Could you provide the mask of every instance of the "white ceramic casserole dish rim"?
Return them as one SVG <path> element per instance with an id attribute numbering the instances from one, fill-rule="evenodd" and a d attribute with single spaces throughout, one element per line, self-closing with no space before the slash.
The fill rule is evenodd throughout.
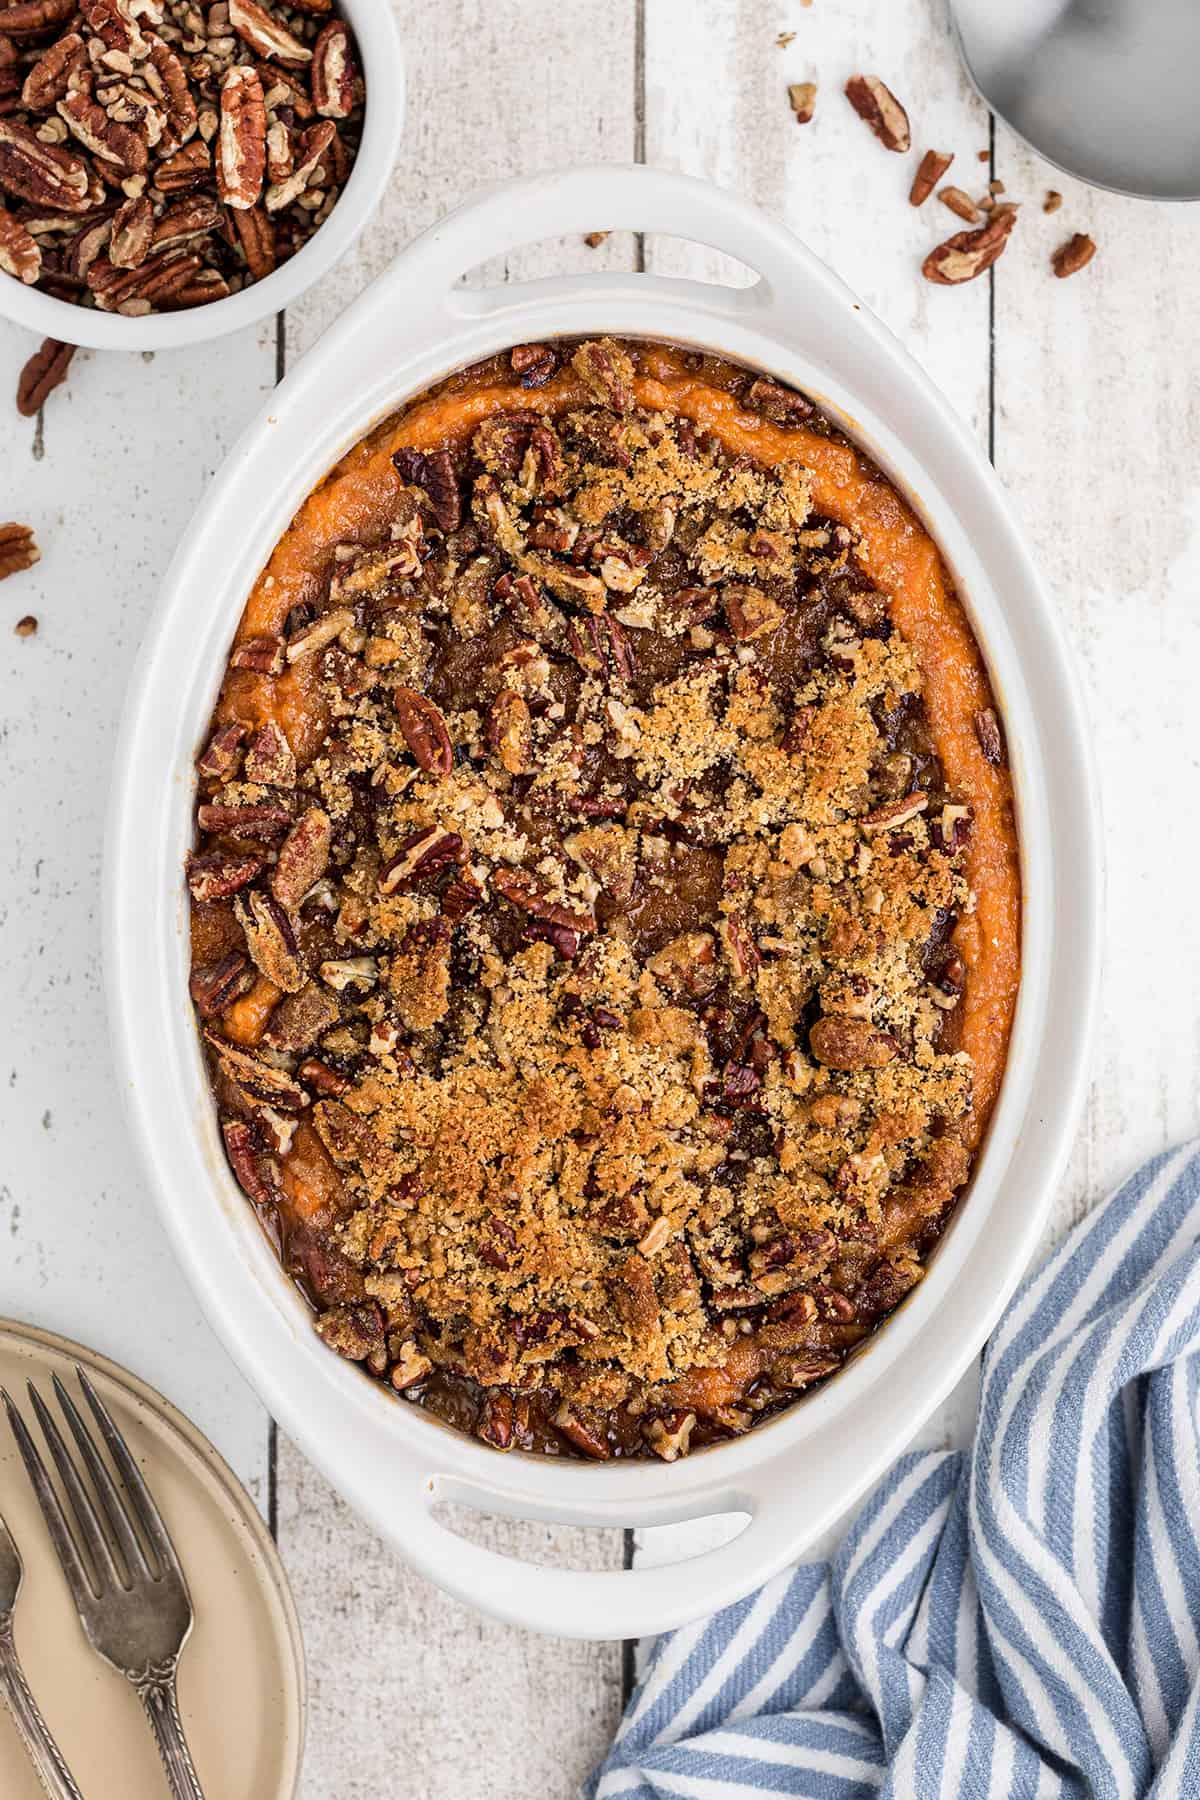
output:
<path id="1" fill-rule="evenodd" d="M 993 472 L 967 430 L 896 340 L 792 234 L 741 201 L 699 181 L 643 168 L 608 167 L 526 178 L 473 199 L 413 244 L 343 316 L 276 391 L 216 476 L 177 552 L 132 682 L 117 756 L 105 878 L 106 983 L 122 1089 L 165 1225 L 208 1318 L 276 1419 L 359 1512 L 420 1571 L 454 1594 L 512 1623 L 577 1637 L 628 1637 L 658 1632 L 738 1599 L 793 1559 L 875 1480 L 965 1371 L 1012 1293 L 1039 1239 L 1082 1101 L 1097 974 L 1101 883 L 1096 791 L 1083 708 L 1060 627 Z M 708 347 L 809 391 L 878 462 L 925 518 L 952 571 L 983 648 L 1009 736 L 1024 862 L 1023 981 L 1005 1081 L 972 1182 L 915 1294 L 829 1385 L 747 1434 L 671 1465 L 570 1463 L 494 1451 L 395 1398 L 323 1346 L 225 1162 L 187 993 L 187 911 L 180 869 L 192 836 L 193 765 L 246 593 L 299 503 L 369 426 L 452 370 L 515 342 L 606 331 Z M 649 1526 L 735 1510 L 751 1520 L 733 1541 L 672 1565 L 595 1572 L 533 1566 L 464 1539 L 433 1514 L 440 1499 L 512 1516 L 608 1526 Z M 739 257 L 759 278 L 743 290 L 622 273 L 556 278 L 478 291 L 456 285 L 462 272 L 519 244 L 602 225 L 686 236 Z"/>
<path id="2" fill-rule="evenodd" d="M 328 219 L 292 258 L 261 280 L 224 299 L 190 308 L 133 318 L 73 304 L 0 274 L 0 313 L 41 336 L 84 348 L 145 352 L 189 346 L 217 339 L 283 311 L 330 271 L 355 242 L 380 204 L 398 155 L 405 117 L 406 74 L 398 23 L 391 7 L 374 0 L 338 0 L 338 9 L 353 29 L 364 74 L 366 97 L 362 138 L 352 170 Z"/>

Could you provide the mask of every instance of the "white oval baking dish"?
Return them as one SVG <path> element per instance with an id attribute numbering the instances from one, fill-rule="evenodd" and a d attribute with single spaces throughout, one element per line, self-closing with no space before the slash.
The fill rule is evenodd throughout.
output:
<path id="1" fill-rule="evenodd" d="M 1058 623 L 994 475 L 969 434 L 908 355 L 829 270 L 783 228 L 728 194 L 674 174 L 610 167 L 523 179 L 471 201 L 415 242 L 328 333 L 271 398 L 215 479 L 176 555 L 132 685 L 118 756 L 106 875 L 107 985 L 124 1089 L 165 1223 L 209 1319 L 284 1429 L 397 1551 L 449 1592 L 515 1624 L 577 1637 L 624 1637 L 658 1632 L 738 1599 L 794 1558 L 879 1475 L 976 1355 L 1036 1246 L 1082 1096 L 1096 976 L 1100 887 L 1097 810 L 1084 717 Z M 368 426 L 451 370 L 518 341 L 605 331 L 712 348 L 813 394 L 913 500 L 944 552 L 972 618 L 1004 713 L 1018 798 L 1024 866 L 1024 975 L 1006 1079 L 974 1180 L 916 1293 L 827 1387 L 743 1437 L 673 1464 L 599 1465 L 500 1455 L 400 1401 L 324 1348 L 225 1163 L 187 994 L 187 919 L 181 867 L 192 836 L 193 764 L 246 592 L 301 499 Z M 531 1567 L 462 1539 L 432 1513 L 440 1499 L 488 1512 L 589 1525 L 646 1526 L 738 1510 L 750 1521 L 734 1540 L 680 1564 L 607 1573 Z M 464 271 L 519 244 L 599 225 L 673 233 L 730 252 L 758 275 L 739 290 L 628 273 L 560 278 L 471 292 L 456 284 Z"/>

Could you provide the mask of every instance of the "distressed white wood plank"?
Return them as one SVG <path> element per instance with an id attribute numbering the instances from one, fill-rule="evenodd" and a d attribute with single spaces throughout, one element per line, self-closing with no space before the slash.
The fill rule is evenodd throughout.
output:
<path id="1" fill-rule="evenodd" d="M 1193 299 L 1200 277 L 1200 217 L 1194 208 L 1149 205 L 1092 191 L 1051 169 L 1000 127 L 996 165 L 1012 196 L 1026 201 L 1017 235 L 997 270 L 996 457 L 1082 663 L 1097 756 L 1109 856 L 1104 980 L 1088 1110 L 1054 1219 L 1060 1232 L 1146 1155 L 1195 1132 L 1200 1115 L 1200 938 L 1195 927 L 1195 893 L 1200 862 L 1194 829 L 1199 751 L 1192 674 L 1200 659 L 1200 409 L 1195 380 Z M 1091 266 L 1061 282 L 1050 273 L 1050 253 L 1076 230 L 1090 232 L 1100 248 Z M 1063 208 L 1047 217 L 1040 205 L 1048 187 L 1064 194 Z"/>
<path id="2" fill-rule="evenodd" d="M 986 185 L 987 172 L 975 157 L 988 141 L 986 114 L 958 69 L 939 11 L 922 0 L 844 0 L 802 8 L 796 0 L 737 0 L 737 4 L 696 8 L 686 0 L 645 0 L 646 160 L 708 179 L 752 199 L 786 223 L 883 318 L 983 438 L 986 434 L 988 297 L 986 281 L 947 297 L 919 278 L 918 265 L 928 250 L 960 225 L 935 198 L 914 210 L 907 196 L 921 153 L 931 147 L 957 153 L 948 177 L 976 192 Z M 854 73 L 880 74 L 911 115 L 913 149 L 906 155 L 886 152 L 851 108 L 841 89 Z M 647 268 L 712 278 L 729 267 L 710 253 L 688 251 L 674 240 L 651 240 L 647 246 Z M 797 126 L 786 96 L 789 82 L 817 80 L 816 112 L 810 124 Z M 775 40 L 789 30 L 795 39 L 782 50 Z"/>
<path id="3" fill-rule="evenodd" d="M 132 1367 L 164 1390 L 207 1431 L 266 1506 L 266 1423 L 264 1411 L 209 1332 L 169 1250 L 128 1136 L 113 1076 L 101 985 L 99 918 L 102 840 L 113 747 L 126 679 L 175 543 L 226 448 L 274 379 L 273 326 L 207 347 L 149 357 L 78 352 L 67 385 L 50 397 L 43 426 L 16 418 L 12 402 L 18 371 L 37 343 L 28 333 L 0 321 L 0 392 L 5 420 L 0 458 L 0 516 L 33 524 L 44 555 L 39 565 L 0 587 L 0 654 L 4 668 L 0 787 L 6 877 L 0 901 L 0 1017 L 4 1022 L 0 1087 L 0 1241 L 0 1311 L 77 1337 Z M 17 639 L 12 623 L 27 612 L 40 619 L 36 637 Z"/>
<path id="4" fill-rule="evenodd" d="M 481 1800 L 567 1800 L 608 1747 L 622 1709 L 620 1648 L 549 1640 L 503 1626 L 450 1599 L 404 1565 L 360 1522 L 288 1441 L 281 1438 L 278 1459 L 279 1529 L 300 1610 L 309 1661 L 310 1715 L 303 1800 L 380 1800 L 380 1796 L 471 1796 Z M 621 1534 L 472 1519 L 456 1513 L 456 1522 L 495 1550 L 561 1566 L 620 1568 Z"/>

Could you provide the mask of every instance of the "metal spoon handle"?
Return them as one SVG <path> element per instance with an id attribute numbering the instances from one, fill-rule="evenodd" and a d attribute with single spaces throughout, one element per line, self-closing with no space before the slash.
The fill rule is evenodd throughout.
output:
<path id="1" fill-rule="evenodd" d="M 82 1796 L 30 1690 L 16 1653 L 11 1616 L 0 1616 L 0 1694 L 8 1706 L 40 1780 L 50 1800 L 82 1800 Z"/>
<path id="2" fill-rule="evenodd" d="M 205 1800 L 186 1740 L 177 1700 L 174 1668 L 168 1676 L 156 1678 L 152 1675 L 136 1683 L 138 1693 L 152 1726 L 174 1800 Z"/>

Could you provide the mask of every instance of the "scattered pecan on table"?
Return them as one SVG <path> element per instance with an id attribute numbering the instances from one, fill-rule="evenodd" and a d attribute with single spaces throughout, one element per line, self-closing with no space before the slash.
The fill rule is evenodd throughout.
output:
<path id="1" fill-rule="evenodd" d="M 0 9 L 0 272 L 62 300 L 130 316 L 207 304 L 260 280 L 302 247 L 329 215 L 354 164 L 363 125 L 364 91 L 353 38 L 330 4 L 259 5 L 256 0 L 48 0 L 19 0 Z"/>
<path id="2" fill-rule="evenodd" d="M 36 543 L 32 528 L 16 522 L 0 524 L 0 580 L 29 569 L 40 559 L 40 551 Z"/>
<path id="3" fill-rule="evenodd" d="M 19 379 L 17 393 L 17 410 L 23 417 L 33 417 L 38 413 L 51 392 L 65 381 L 76 347 L 48 337 L 23 367 Z"/>

